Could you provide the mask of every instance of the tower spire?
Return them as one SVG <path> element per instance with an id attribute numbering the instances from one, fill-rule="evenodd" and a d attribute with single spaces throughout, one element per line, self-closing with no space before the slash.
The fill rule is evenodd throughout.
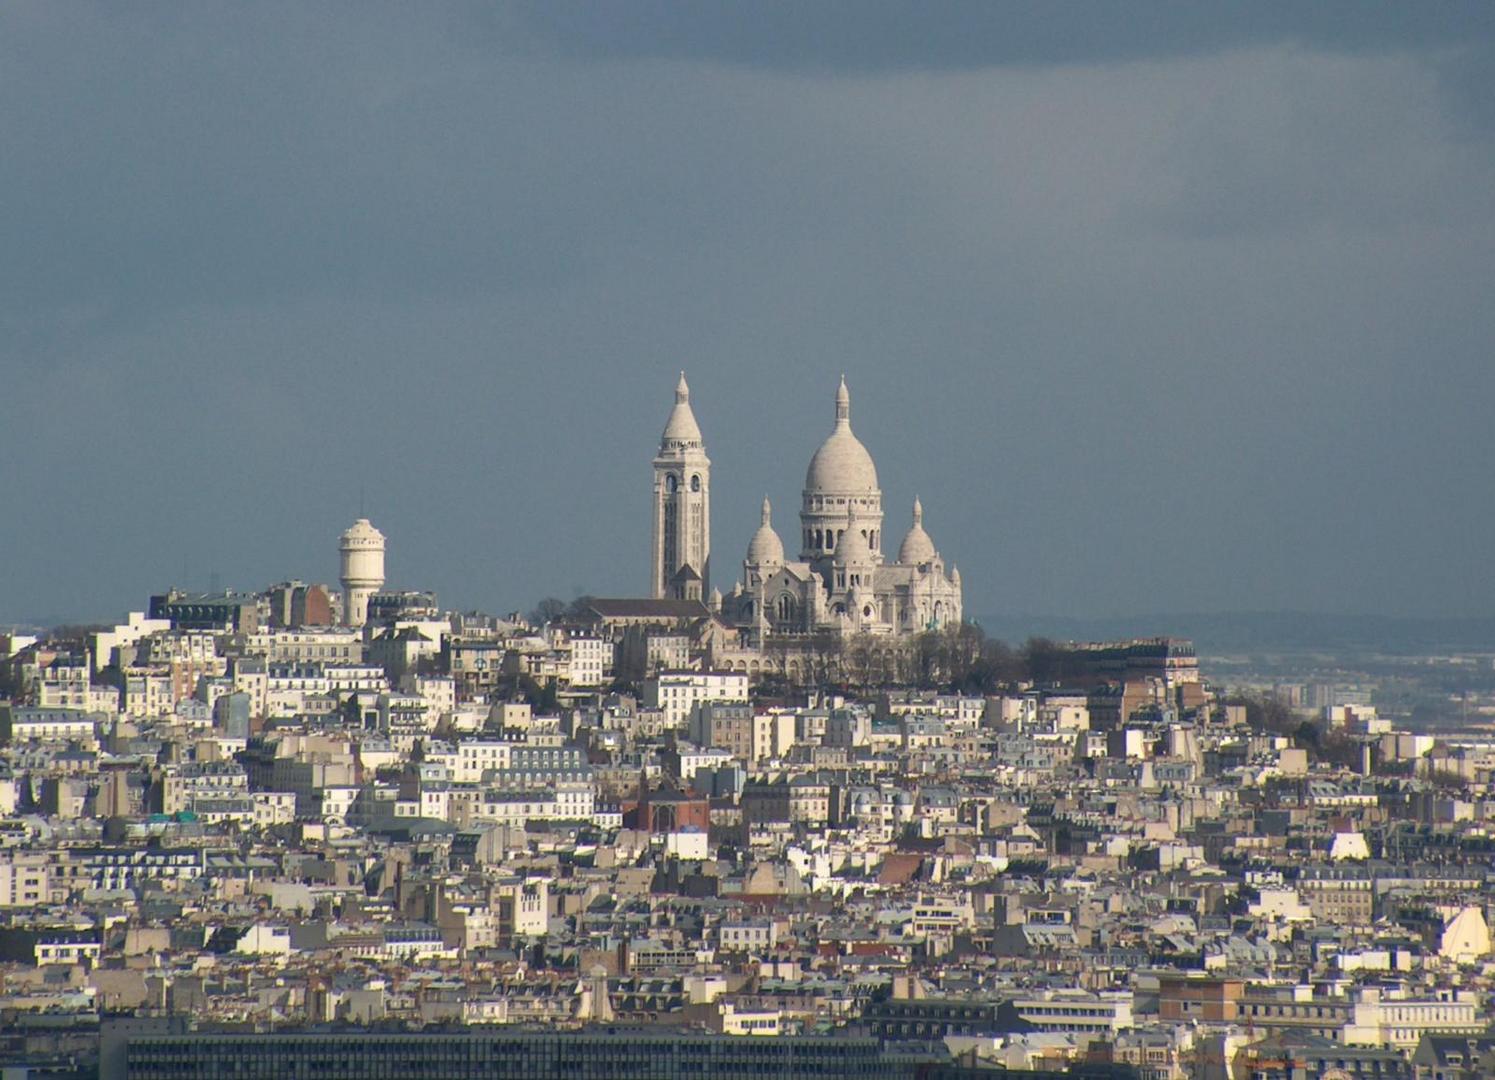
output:
<path id="1" fill-rule="evenodd" d="M 705 600 L 709 594 L 710 515 L 710 461 L 706 454 L 702 434 L 691 407 L 688 382 L 682 370 L 675 388 L 674 402 L 661 437 L 659 451 L 653 461 L 654 483 L 654 514 L 651 577 L 651 596 Z"/>
<path id="2" fill-rule="evenodd" d="M 849 424 L 850 406 L 849 393 L 843 372 L 836 395 L 836 422 L 838 427 Z"/>
<path id="3" fill-rule="evenodd" d="M 769 498 L 765 495 L 761 508 L 761 525 L 767 527 L 771 527 L 771 508 Z"/>

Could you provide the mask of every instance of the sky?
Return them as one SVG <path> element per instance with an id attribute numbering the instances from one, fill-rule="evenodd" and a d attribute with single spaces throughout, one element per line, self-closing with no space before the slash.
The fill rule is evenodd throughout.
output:
<path id="1" fill-rule="evenodd" d="M 838 376 L 851 385 L 853 426 L 878 463 L 891 550 L 918 494 L 934 542 L 962 571 L 967 613 L 1109 616 L 1165 611 L 1275 611 L 1469 617 L 1495 610 L 1495 6 L 1487 3 L 797 3 L 120 5 L 20 1 L 0 11 L 0 625 L 118 618 L 163 589 L 335 580 L 337 535 L 363 511 L 387 536 L 389 586 L 433 589 L 447 606 L 507 613 L 550 595 L 641 595 L 648 587 L 651 460 L 683 368 L 713 464 L 713 585 L 731 587 L 766 493 L 792 550 L 805 464 L 831 427 Z"/>

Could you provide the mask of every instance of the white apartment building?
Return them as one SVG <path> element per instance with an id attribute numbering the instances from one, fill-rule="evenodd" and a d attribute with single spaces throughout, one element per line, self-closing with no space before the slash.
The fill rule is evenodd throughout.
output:
<path id="1" fill-rule="evenodd" d="M 1348 1045 L 1361 1045 L 1407 1049 L 1415 1048 L 1424 1034 L 1475 1036 L 1483 1032 L 1488 1022 L 1473 991 L 1446 990 L 1429 999 L 1382 998 L 1375 989 L 1365 990 L 1365 999 L 1355 1004 L 1349 1021 L 1343 1029 L 1341 1041 Z"/>
<path id="2" fill-rule="evenodd" d="M 451 713 L 456 709 L 456 696 L 455 681 L 448 676 L 428 676 L 408 674 L 401 679 L 399 690 L 404 693 L 418 696 L 426 700 L 433 711 L 439 715 Z"/>
<path id="3" fill-rule="evenodd" d="M 551 647 L 562 660 L 562 676 L 571 686 L 600 687 L 612 677 L 614 666 L 614 643 L 597 635 L 557 628 L 551 631 Z"/>
<path id="4" fill-rule="evenodd" d="M 508 878 L 498 881 L 494 887 L 498 919 L 498 931 L 501 938 L 526 937 L 539 937 L 547 934 L 549 913 L 549 882 L 547 878 L 536 876 L 523 878 Z"/>
<path id="5" fill-rule="evenodd" d="M 0 704 L 0 745 L 14 745 L 31 742 L 66 742 L 75 741 L 91 747 L 96 744 L 96 728 L 103 717 L 80 709 L 27 707 Z"/>
<path id="6" fill-rule="evenodd" d="M 459 783 L 476 783 L 481 781 L 486 770 L 509 769 L 513 744 L 500 740 L 468 740 L 457 745 L 454 757 L 449 763 L 455 781 Z"/>
<path id="7" fill-rule="evenodd" d="M 267 715 L 277 716 L 294 715 L 308 710 L 311 699 L 363 692 L 376 694 L 388 689 L 383 669 L 370 665 L 324 665 L 308 663 L 299 665 L 278 665 L 270 667 L 265 686 L 265 710 Z"/>
<path id="8" fill-rule="evenodd" d="M 931 935 L 950 935 L 973 928 L 975 924 L 974 910 L 969 895 L 961 898 L 937 897 L 921 897 L 912 910 L 908 927 L 911 937 L 925 937 Z"/>
<path id="9" fill-rule="evenodd" d="M 88 704 L 90 681 L 90 670 L 85 664 L 73 664 L 58 662 L 44 669 L 34 686 L 34 701 L 39 708 L 85 708 Z"/>
<path id="10" fill-rule="evenodd" d="M 592 820 L 595 808 L 595 792 L 590 784 L 558 784 L 551 788 L 534 791 L 489 791 L 473 805 L 472 811 L 475 821 L 507 825 L 521 825 L 528 820 Z"/>
<path id="11" fill-rule="evenodd" d="M 731 764 L 735 759 L 731 752 L 725 749 L 716 747 L 700 748 L 687 743 L 679 743 L 676 749 L 679 762 L 679 779 L 684 782 L 690 781 L 701 768 L 718 768 Z"/>
<path id="12" fill-rule="evenodd" d="M 116 650 L 129 646 L 152 634 L 170 632 L 171 620 L 148 618 L 144 612 L 130 612 L 125 623 L 114 626 L 112 630 L 96 632 L 90 635 L 90 652 L 93 670 L 98 671 L 108 667 L 116 658 Z"/>
<path id="13" fill-rule="evenodd" d="M 49 899 L 50 873 L 48 858 L 45 854 L 7 850 L 0 854 L 0 908 L 30 908 L 46 903 Z"/>
<path id="14" fill-rule="evenodd" d="M 1012 1003 L 1019 1016 L 1040 1031 L 1113 1038 L 1119 1031 L 1133 1026 L 1133 996 L 1130 992 L 1094 994 L 1082 992 L 1057 991 L 1038 997 L 1019 998 Z"/>
<path id="15" fill-rule="evenodd" d="M 667 727 L 679 727 L 685 723 L 696 705 L 705 702 L 746 702 L 748 698 L 748 677 L 747 673 L 686 671 L 663 671 L 645 682 L 645 705 L 663 711 Z"/>
<path id="16" fill-rule="evenodd" d="M 723 951 L 748 952 L 762 953 L 770 950 L 777 944 L 777 931 L 774 921 L 767 919 L 739 920 L 723 922 L 718 931 L 719 948 Z"/>
<path id="17" fill-rule="evenodd" d="M 165 717 L 174 711 L 177 698 L 175 681 L 169 671 L 157 669 L 130 668 L 123 671 L 123 690 L 121 710 L 134 717 Z"/>
<path id="18" fill-rule="evenodd" d="M 251 797 L 254 808 L 254 822 L 256 826 L 262 826 L 291 823 L 295 820 L 296 800 L 294 793 L 261 791 L 252 793 Z"/>
<path id="19" fill-rule="evenodd" d="M 241 649 L 243 655 L 263 658 L 269 664 L 302 663 L 314 662 L 326 664 L 361 664 L 365 659 L 365 646 L 361 629 L 346 627 L 327 627 L 262 631 L 243 635 Z"/>

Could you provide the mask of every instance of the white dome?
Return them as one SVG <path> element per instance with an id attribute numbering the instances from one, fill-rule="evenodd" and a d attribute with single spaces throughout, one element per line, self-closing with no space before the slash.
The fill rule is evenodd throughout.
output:
<path id="1" fill-rule="evenodd" d="M 689 389 L 682 371 L 675 393 L 675 402 L 662 435 L 662 442 L 702 442 L 702 435 L 689 403 Z"/>
<path id="2" fill-rule="evenodd" d="M 936 558 L 937 552 L 932 540 L 922 525 L 922 506 L 916 496 L 914 504 L 913 523 L 903 540 L 899 550 L 898 561 L 901 565 L 914 566 L 930 563 Z"/>
<path id="3" fill-rule="evenodd" d="M 807 491 L 843 494 L 868 494 L 878 492 L 878 481 L 875 466 L 868 451 L 852 432 L 849 419 L 849 394 L 843 377 L 836 397 L 836 421 L 834 431 L 815 452 L 807 470 L 805 485 Z"/>
<path id="4" fill-rule="evenodd" d="M 837 563 L 850 565 L 875 561 L 868 541 L 859 528 L 854 514 L 849 514 L 846 528 L 842 531 L 835 548 L 834 557 Z"/>
<path id="5" fill-rule="evenodd" d="M 769 500 L 765 497 L 762 506 L 760 526 L 751 539 L 745 560 L 748 564 L 758 566 L 782 566 L 785 561 L 785 550 L 781 539 L 773 529 L 771 523 L 771 510 Z"/>
<path id="6" fill-rule="evenodd" d="M 360 518 L 342 534 L 341 538 L 344 542 L 351 541 L 356 541 L 363 545 L 374 541 L 383 542 L 386 537 L 366 518 Z"/>

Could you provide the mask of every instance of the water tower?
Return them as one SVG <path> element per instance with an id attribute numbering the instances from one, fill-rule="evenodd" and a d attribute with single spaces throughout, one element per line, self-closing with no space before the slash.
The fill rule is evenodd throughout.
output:
<path id="1" fill-rule="evenodd" d="M 384 584 L 384 565 L 385 537 L 365 518 L 361 518 L 342 534 L 340 543 L 341 571 L 340 578 L 344 596 L 344 624 L 351 627 L 361 627 L 366 623 L 369 600 Z"/>

